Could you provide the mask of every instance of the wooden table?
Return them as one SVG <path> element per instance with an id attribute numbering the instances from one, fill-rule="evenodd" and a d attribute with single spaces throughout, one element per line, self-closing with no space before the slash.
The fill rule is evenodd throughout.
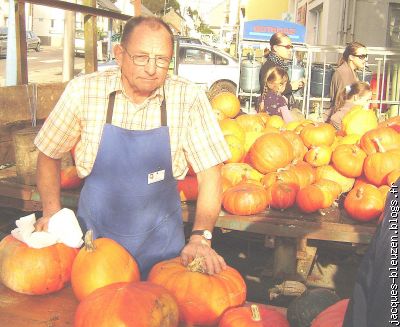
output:
<path id="1" fill-rule="evenodd" d="M 295 209 L 280 211 L 271 209 L 257 215 L 245 216 L 230 215 L 222 210 L 216 223 L 216 227 L 232 230 L 262 234 L 268 236 L 276 237 L 275 248 L 274 275 L 276 276 L 282 273 L 289 274 L 297 273 L 306 279 L 312 266 L 317 249 L 308 244 L 307 240 L 317 240 L 343 242 L 359 244 L 366 244 L 370 242 L 376 228 L 374 223 L 364 224 L 357 223 L 350 219 L 343 210 L 333 206 L 321 212 L 310 214 L 304 214 Z M 11 167 L 0 172 L 0 207 L 10 207 L 32 212 L 41 210 L 40 197 L 36 187 L 16 183 L 15 169 Z M 75 191 L 62 192 L 61 199 L 63 206 L 73 209 L 77 208 L 79 196 L 79 190 Z M 195 212 L 195 203 L 182 203 L 183 221 L 188 222 L 193 221 Z"/>
<path id="2" fill-rule="evenodd" d="M 73 326 L 74 316 L 78 303 L 73 294 L 72 290 L 69 286 L 55 293 L 45 295 L 35 296 L 20 294 L 10 290 L 0 284 L 0 326 L 5 327 L 33 327 L 37 326 L 56 327 Z"/>

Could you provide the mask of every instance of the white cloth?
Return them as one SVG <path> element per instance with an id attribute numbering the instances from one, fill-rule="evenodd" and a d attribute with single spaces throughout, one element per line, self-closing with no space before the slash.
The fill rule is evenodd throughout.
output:
<path id="1" fill-rule="evenodd" d="M 34 232 L 34 226 L 36 219 L 34 214 L 22 217 L 16 221 L 17 228 L 11 231 L 12 236 L 25 243 L 30 247 L 35 248 L 43 248 L 58 243 L 63 243 L 69 247 L 78 248 L 83 244 L 82 238 L 83 234 L 76 217 L 73 211 L 64 207 L 50 218 L 47 232 Z"/>

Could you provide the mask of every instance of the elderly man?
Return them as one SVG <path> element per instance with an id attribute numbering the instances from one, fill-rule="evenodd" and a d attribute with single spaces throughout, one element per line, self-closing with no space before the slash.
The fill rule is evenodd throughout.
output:
<path id="1" fill-rule="evenodd" d="M 224 260 L 211 247 L 212 231 L 221 206 L 220 163 L 229 158 L 230 154 L 206 96 L 196 86 L 181 78 L 168 75 L 168 69 L 173 53 L 173 35 L 168 26 L 158 18 L 134 17 L 126 23 L 120 44 L 115 46 L 114 51 L 119 68 L 76 78 L 69 83 L 59 101 L 36 138 L 35 143 L 39 150 L 37 169 L 37 183 L 43 206 L 43 217 L 37 222 L 37 230 L 46 229 L 51 215 L 60 210 L 60 157 L 76 143 L 76 163 L 78 174 L 86 179 L 78 204 L 78 219 L 85 229 L 92 229 L 97 237 L 109 237 L 119 242 L 135 257 L 144 277 L 155 263 L 179 255 L 186 266 L 195 256 L 204 256 L 207 273 L 211 274 L 219 272 L 226 267 Z M 197 174 L 199 192 L 195 220 L 189 242 L 185 245 L 180 202 L 175 181 L 184 177 L 188 169 L 188 161 Z"/>

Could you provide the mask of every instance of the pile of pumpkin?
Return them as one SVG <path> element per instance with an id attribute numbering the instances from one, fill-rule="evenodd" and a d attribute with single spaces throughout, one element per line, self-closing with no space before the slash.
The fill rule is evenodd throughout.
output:
<path id="1" fill-rule="evenodd" d="M 259 213 L 270 207 L 282 210 L 296 205 L 302 212 L 311 213 L 334 205 L 341 194 L 344 199 L 344 207 L 349 216 L 358 221 L 369 221 L 379 217 L 383 209 L 386 196 L 391 186 L 400 175 L 400 119 L 397 117 L 378 124 L 374 111 L 355 106 L 343 119 L 343 129 L 339 132 L 329 123 L 318 123 L 308 120 L 285 123 L 280 116 L 270 116 L 266 113 L 248 114 L 239 114 L 240 106 L 239 100 L 232 93 L 222 93 L 212 100 L 212 106 L 232 154 L 231 158 L 222 165 L 223 207 L 227 212 L 238 215 L 249 215 Z M 185 183 L 187 190 L 189 185 L 194 183 L 190 175 Z M 190 194 L 181 186 L 181 194 Z M 193 193 L 185 198 L 194 198 Z"/>
<path id="2" fill-rule="evenodd" d="M 11 235 L 6 236 L 0 243 L 0 282 L 13 291 L 31 295 L 40 295 L 55 292 L 61 289 L 70 281 L 75 295 L 79 302 L 75 315 L 74 327 L 107 327 L 112 326 L 143 327 L 152 326 L 156 327 L 201 326 L 235 327 L 244 326 L 289 327 L 289 323 L 281 312 L 264 305 L 246 305 L 246 284 L 238 271 L 231 267 L 215 275 L 203 274 L 201 260 L 197 258 L 187 268 L 182 265 L 179 258 L 164 261 L 153 266 L 146 281 L 140 281 L 141 277 L 136 261 L 120 244 L 108 238 L 100 238 L 93 240 L 92 233 L 88 232 L 85 236 L 85 245 L 80 250 L 68 247 L 60 243 L 40 249 L 31 248 Z"/>

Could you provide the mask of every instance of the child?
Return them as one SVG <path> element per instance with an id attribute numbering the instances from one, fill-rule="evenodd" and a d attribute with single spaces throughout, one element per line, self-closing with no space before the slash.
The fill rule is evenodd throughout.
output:
<path id="1" fill-rule="evenodd" d="M 261 99 L 259 109 L 260 112 L 266 112 L 271 115 L 277 115 L 281 116 L 286 123 L 294 120 L 288 107 L 288 102 L 287 98 L 282 95 L 283 90 L 284 91 L 289 78 L 287 72 L 283 69 L 279 67 L 271 67 L 266 74 L 264 90 Z"/>
<path id="2" fill-rule="evenodd" d="M 365 82 L 359 82 L 359 81 L 352 84 L 342 91 L 337 101 L 338 108 L 330 118 L 330 122 L 336 129 L 340 130 L 342 120 L 345 115 L 352 107 L 356 105 L 360 105 L 368 108 L 370 101 L 372 97 L 372 92 L 369 84 Z"/>

